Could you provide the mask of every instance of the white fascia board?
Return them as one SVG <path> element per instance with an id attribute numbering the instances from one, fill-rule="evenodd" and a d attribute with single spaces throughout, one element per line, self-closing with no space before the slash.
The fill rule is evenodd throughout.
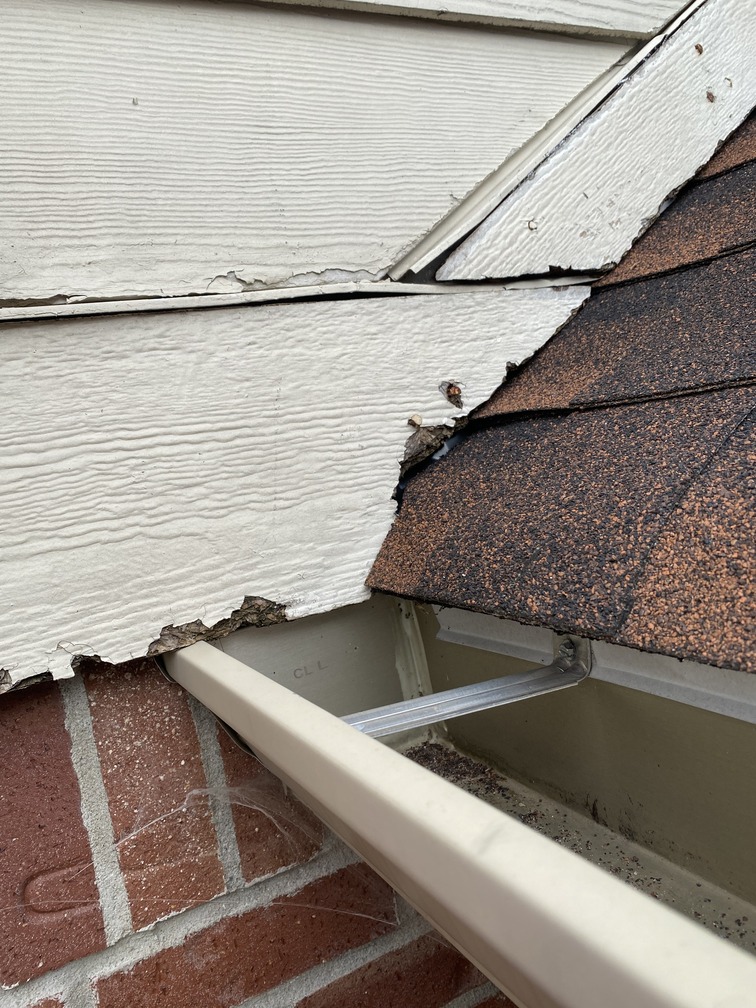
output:
<path id="1" fill-rule="evenodd" d="M 365 579 L 395 515 L 394 493 L 413 414 L 426 426 L 449 425 L 487 399 L 503 379 L 508 362 L 522 363 L 560 327 L 587 296 L 587 288 L 515 290 L 476 289 L 438 296 L 372 298 L 4 323 L 0 329 L 0 400 L 3 406 L 0 468 L 4 476 L 0 520 L 0 662 L 14 681 L 46 671 L 64 676 L 74 654 L 95 654 L 113 663 L 144 655 L 163 627 L 201 620 L 208 627 L 229 616 L 250 595 L 283 604 L 290 619 L 366 599 Z M 448 403 L 440 387 L 451 380 L 463 388 L 463 409 Z"/>
<path id="2" fill-rule="evenodd" d="M 634 240 L 656 217 L 666 198 L 688 180 L 750 112 L 756 102 L 756 7 L 751 0 L 707 0 L 636 69 L 608 99 L 573 132 L 455 251 L 437 272 L 438 280 L 498 278 L 547 273 L 552 268 L 571 270 L 604 270 L 618 261 Z"/>
<path id="3" fill-rule="evenodd" d="M 753 957 L 549 839 L 365 735 L 265 676 L 203 642 L 168 656 L 165 664 L 174 678 L 238 732 L 260 757 L 337 833 L 509 996 L 530 1008 L 756 1008 L 756 962 Z"/>
<path id="4" fill-rule="evenodd" d="M 591 641 L 593 656 L 590 674 L 592 678 L 619 685 L 756 724 L 756 676 L 745 672 L 711 666 L 598 641 Z M 553 660 L 553 632 L 546 627 L 532 627 L 490 615 L 461 610 L 434 607 L 440 627 L 437 639 L 530 661 L 545 665 Z"/>
<path id="5" fill-rule="evenodd" d="M 591 0 L 549 0 L 548 4 L 535 0 L 273 0 L 273 2 L 337 9 L 428 18 L 447 21 L 465 21 L 513 28 L 629 38 L 647 38 L 660 29 L 682 6 L 680 0 L 612 0 L 611 4 Z"/>

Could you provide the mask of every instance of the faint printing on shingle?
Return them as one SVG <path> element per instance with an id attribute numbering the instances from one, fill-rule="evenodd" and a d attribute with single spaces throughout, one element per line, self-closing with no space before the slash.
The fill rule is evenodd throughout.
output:
<path id="1" fill-rule="evenodd" d="M 460 385 L 454 381 L 447 381 L 439 384 L 439 390 L 451 404 L 460 409 L 463 408 L 462 389 Z"/>

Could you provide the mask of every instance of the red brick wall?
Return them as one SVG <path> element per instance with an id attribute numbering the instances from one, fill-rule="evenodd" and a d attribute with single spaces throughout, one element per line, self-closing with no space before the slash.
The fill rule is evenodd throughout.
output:
<path id="1" fill-rule="evenodd" d="M 0 1003 L 6 1008 L 226 1008 L 289 1005 L 293 1008 L 467 1008 L 510 1004 L 467 962 L 392 893 L 389 887 L 322 828 L 313 816 L 285 794 L 279 783 L 217 729 L 211 715 L 145 661 L 117 669 L 91 666 L 74 679 L 30 687 L 0 696 L 0 763 L 4 771 L 5 800 L 0 807 L 0 985 Z"/>

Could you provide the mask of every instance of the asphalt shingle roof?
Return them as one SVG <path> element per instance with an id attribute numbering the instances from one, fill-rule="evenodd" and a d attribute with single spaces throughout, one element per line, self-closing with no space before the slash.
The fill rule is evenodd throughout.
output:
<path id="1" fill-rule="evenodd" d="M 474 414 L 465 439 L 446 456 L 416 473 L 405 488 L 401 509 L 367 581 L 372 588 L 426 601 L 473 610 L 714 665 L 756 672 L 756 513 L 756 441 L 753 428 L 756 391 L 756 117 L 752 116 L 595 290 L 581 311 Z"/>

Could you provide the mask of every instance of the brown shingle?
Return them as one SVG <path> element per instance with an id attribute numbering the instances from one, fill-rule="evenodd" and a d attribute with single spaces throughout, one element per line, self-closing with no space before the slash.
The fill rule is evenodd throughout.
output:
<path id="1" fill-rule="evenodd" d="M 689 270 L 602 291 L 592 296 L 578 315 L 526 364 L 475 414 L 477 418 L 492 417 L 524 411 L 573 408 L 579 405 L 625 401 L 738 382 L 756 375 L 756 250 L 748 250 Z"/>
<path id="2" fill-rule="evenodd" d="M 698 174 L 699 179 L 713 176 L 731 169 L 752 160 L 756 160 L 756 112 L 752 112 L 750 116 L 728 139 L 708 163 Z"/>
<path id="3" fill-rule="evenodd" d="M 640 238 L 618 266 L 596 284 L 598 288 L 671 270 L 715 257 L 729 250 L 745 246 L 756 241 L 756 162 L 750 162 L 729 173 L 692 185 L 678 198 L 650 231 Z"/>
<path id="4" fill-rule="evenodd" d="M 707 661 L 712 650 L 728 657 L 728 665 L 754 671 L 754 642 L 756 638 L 756 602 L 754 564 L 756 553 L 756 517 L 753 510 L 756 497 L 756 434 L 751 414 L 735 432 L 729 441 L 714 457 L 710 468 L 691 486 L 649 554 L 635 600 L 619 636 L 620 642 L 644 649 L 655 649 L 656 642 L 665 641 L 665 653 Z"/>
<path id="5" fill-rule="evenodd" d="M 644 649 L 677 654 L 731 667 L 743 667 L 743 653 L 728 646 L 748 620 L 746 595 L 741 591 L 733 597 L 727 638 L 715 637 L 693 651 L 680 638 L 691 639 L 698 625 L 691 609 L 691 624 L 671 633 L 663 596 L 655 596 L 646 587 L 646 560 L 662 542 L 687 557 L 687 524 L 676 515 L 681 501 L 700 477 L 706 487 L 707 466 L 753 405 L 753 388 L 742 388 L 555 416 L 535 416 L 477 432 L 410 482 L 399 514 L 367 581 L 372 588 L 607 640 L 619 640 L 627 613 L 643 600 L 651 608 L 658 597 L 654 635 L 643 640 Z M 716 611 L 719 590 L 715 578 L 697 583 L 703 602 Z M 674 570 L 683 593 L 689 581 L 685 559 Z M 680 541 L 669 541 L 670 530 L 680 526 Z M 689 563 L 705 564 L 706 558 L 693 553 Z M 685 612 L 679 611 L 672 622 L 684 622 Z"/>
<path id="6" fill-rule="evenodd" d="M 755 166 L 756 119 L 751 117 L 568 324 L 474 414 L 463 441 L 446 456 L 409 480 L 399 514 L 368 579 L 372 588 L 720 666 L 756 672 L 754 594 L 756 587 L 754 493 L 755 452 L 746 450 L 756 390 L 756 231 Z"/>

